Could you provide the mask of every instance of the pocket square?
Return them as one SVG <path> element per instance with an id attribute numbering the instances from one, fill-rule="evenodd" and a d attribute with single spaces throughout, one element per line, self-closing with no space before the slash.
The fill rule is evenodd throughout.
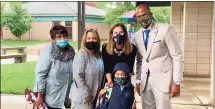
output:
<path id="1" fill-rule="evenodd" d="M 161 42 L 161 40 L 156 40 L 158 41 L 154 41 L 153 43 Z"/>

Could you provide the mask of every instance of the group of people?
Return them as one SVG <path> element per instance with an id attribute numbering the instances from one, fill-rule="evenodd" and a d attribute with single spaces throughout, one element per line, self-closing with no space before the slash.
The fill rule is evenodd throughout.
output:
<path id="1" fill-rule="evenodd" d="M 50 31 L 50 35 L 53 42 L 46 47 L 41 51 L 39 59 L 36 66 L 36 75 L 34 91 L 38 93 L 34 106 L 39 106 L 45 102 L 49 109 L 62 109 L 64 104 L 70 100 L 74 103 L 76 109 L 135 109 L 135 99 L 134 95 L 136 91 L 141 96 L 142 106 L 143 109 L 171 109 L 171 97 L 176 97 L 180 95 L 180 84 L 183 74 L 183 55 L 175 32 L 172 26 L 168 24 L 162 24 L 152 20 L 152 14 L 147 4 L 141 4 L 136 9 L 137 22 L 143 27 L 134 34 L 134 45 L 129 40 L 129 36 L 126 28 L 123 23 L 118 23 L 111 26 L 107 43 L 104 43 L 100 48 L 100 37 L 96 29 L 89 29 L 84 32 L 81 42 L 81 48 L 76 54 L 73 47 L 68 42 L 68 33 L 66 27 L 59 25 L 52 27 Z M 131 76 L 134 70 L 135 57 L 136 59 L 136 85 L 131 83 Z M 98 103 L 99 99 L 108 98 Z M 99 51 L 101 47 L 103 51 Z"/>

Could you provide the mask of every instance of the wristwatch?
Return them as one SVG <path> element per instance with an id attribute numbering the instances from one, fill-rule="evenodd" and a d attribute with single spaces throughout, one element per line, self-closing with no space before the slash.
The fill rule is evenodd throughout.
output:
<path id="1" fill-rule="evenodd" d="M 180 85 L 180 81 L 175 81 L 173 82 L 177 85 Z"/>

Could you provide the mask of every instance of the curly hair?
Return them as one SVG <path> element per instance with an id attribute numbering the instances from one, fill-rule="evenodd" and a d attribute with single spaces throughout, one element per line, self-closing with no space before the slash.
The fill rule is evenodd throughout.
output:
<path id="1" fill-rule="evenodd" d="M 55 40 L 54 39 L 56 38 L 56 34 L 59 34 L 68 35 L 68 33 L 67 28 L 61 25 L 56 25 L 52 27 L 50 31 L 50 35 L 51 39 Z"/>

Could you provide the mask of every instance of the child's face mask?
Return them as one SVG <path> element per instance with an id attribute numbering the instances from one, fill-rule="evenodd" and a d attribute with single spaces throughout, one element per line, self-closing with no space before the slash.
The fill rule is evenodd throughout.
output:
<path id="1" fill-rule="evenodd" d="M 115 75 L 114 81 L 118 83 L 120 85 L 125 85 L 127 82 L 127 76 L 119 76 Z"/>

